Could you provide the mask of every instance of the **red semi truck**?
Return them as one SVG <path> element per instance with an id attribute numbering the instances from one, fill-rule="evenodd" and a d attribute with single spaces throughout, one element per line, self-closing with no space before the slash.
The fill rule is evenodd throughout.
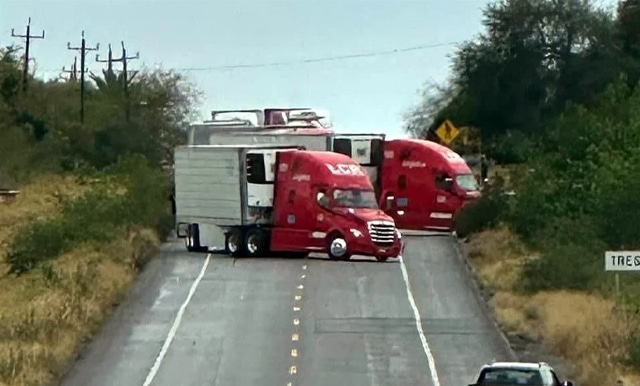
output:
<path id="1" fill-rule="evenodd" d="M 455 215 L 464 205 L 480 196 L 477 180 L 463 158 L 448 148 L 430 141 L 413 139 L 386 140 L 384 146 L 384 158 L 381 169 L 381 204 L 386 213 L 393 217 L 399 228 L 416 229 L 425 223 L 429 229 L 450 230 L 454 227 Z"/>
<path id="2" fill-rule="evenodd" d="M 407 139 L 387 140 L 384 134 L 340 134 L 328 129 L 321 129 L 306 123 L 315 119 L 311 113 L 294 127 L 269 125 L 259 126 L 247 124 L 241 128 L 227 125 L 225 121 L 216 121 L 216 115 L 212 113 L 214 120 L 208 124 L 192 125 L 189 130 L 188 140 L 190 144 L 274 144 L 303 146 L 309 150 L 330 151 L 347 155 L 363 166 L 373 184 L 379 206 L 395 220 L 397 227 L 401 229 L 451 231 L 454 226 L 455 215 L 468 202 L 480 196 L 479 187 L 472 171 L 460 156 L 448 148 L 430 141 Z M 285 109 L 243 110 L 243 111 L 278 112 Z M 253 121 L 257 122 L 271 122 L 268 113 L 267 118 Z"/>
<path id="3" fill-rule="evenodd" d="M 175 184 L 176 222 L 178 236 L 185 239 L 188 251 L 204 251 L 217 242 L 216 237 L 223 234 L 226 252 L 234 256 L 263 256 L 271 253 L 305 255 L 311 252 L 327 253 L 334 260 L 347 260 L 353 255 L 374 256 L 379 262 L 398 256 L 402 250 L 401 234 L 396 228 L 392 218 L 379 209 L 371 183 L 362 167 L 345 155 L 329 152 L 307 151 L 297 146 L 243 145 L 219 146 L 215 145 L 193 146 L 176 147 L 174 172 Z"/>

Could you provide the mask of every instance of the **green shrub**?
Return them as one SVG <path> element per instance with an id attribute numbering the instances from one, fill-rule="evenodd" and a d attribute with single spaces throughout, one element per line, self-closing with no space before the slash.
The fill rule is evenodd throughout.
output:
<path id="1" fill-rule="evenodd" d="M 553 218 L 549 220 L 544 228 L 538 231 L 527 244 L 534 249 L 541 252 L 541 259 L 530 261 L 525 265 L 522 275 L 521 289 L 530 292 L 561 289 L 574 290 L 594 289 L 598 286 L 602 277 L 603 253 L 605 245 L 597 236 L 597 219 L 589 217 L 579 218 Z"/>
<path id="2" fill-rule="evenodd" d="M 65 230 L 62 219 L 39 220 L 35 221 L 18 233 L 12 244 L 12 246 L 7 254 L 6 259 L 10 267 L 10 272 L 18 274 L 24 273 L 34 268 L 39 262 L 47 260 L 67 251 L 72 244 L 72 240 L 68 240 Z"/>
<path id="3" fill-rule="evenodd" d="M 143 157 L 133 157 L 122 160 L 114 169 L 100 173 L 102 183 L 98 184 L 82 197 L 63 202 L 60 215 L 56 218 L 36 221 L 29 224 L 21 231 L 13 242 L 7 255 L 11 273 L 22 274 L 34 268 L 40 263 L 53 259 L 83 243 L 105 243 L 121 235 L 127 228 L 139 226 L 155 228 L 160 234 L 166 235 L 173 226 L 173 218 L 170 211 L 165 175 L 162 171 L 153 169 L 147 165 Z M 118 192 L 116 188 L 121 186 L 126 192 Z"/>
<path id="4" fill-rule="evenodd" d="M 494 145 L 488 150 L 489 155 L 497 162 L 501 164 L 517 164 L 525 162 L 530 156 L 534 143 L 530 138 L 520 131 L 509 131 L 494 141 Z"/>
<path id="5" fill-rule="evenodd" d="M 521 289 L 527 292 L 534 292 L 548 290 L 585 290 L 592 289 L 602 270 L 602 254 L 583 245 L 573 244 L 549 246 L 547 250 L 542 253 L 542 257 L 536 260 L 529 261 L 525 266 L 522 272 Z"/>
<path id="6" fill-rule="evenodd" d="M 464 238 L 472 234 L 498 225 L 498 224 L 508 212 L 509 208 L 508 196 L 504 193 L 504 181 L 498 178 L 483 194 L 480 198 L 464 206 L 456 216 L 455 223 L 455 230 L 457 235 Z"/>
<path id="7" fill-rule="evenodd" d="M 109 194 L 106 190 L 100 188 L 95 191 L 91 191 L 80 198 L 64 202 L 60 216 L 52 219 L 38 220 L 28 225 L 21 231 L 13 242 L 7 256 L 11 273 L 20 274 L 33 269 L 38 263 L 52 259 L 68 251 L 79 244 L 89 242 L 105 242 L 117 236 L 119 228 L 126 219 L 120 215 L 126 212 L 126 201 L 123 196 Z"/>

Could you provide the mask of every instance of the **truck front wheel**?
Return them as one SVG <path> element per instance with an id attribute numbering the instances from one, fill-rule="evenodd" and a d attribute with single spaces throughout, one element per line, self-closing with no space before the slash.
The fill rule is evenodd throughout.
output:
<path id="1" fill-rule="evenodd" d="M 347 242 L 341 234 L 331 234 L 328 238 L 327 251 L 328 256 L 332 260 L 341 260 L 345 261 L 350 260 L 350 255 L 347 248 Z"/>

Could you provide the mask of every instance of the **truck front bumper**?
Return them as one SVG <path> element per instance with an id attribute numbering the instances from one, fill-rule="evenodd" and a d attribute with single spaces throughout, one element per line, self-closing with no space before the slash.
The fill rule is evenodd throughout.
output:
<path id="1" fill-rule="evenodd" d="M 351 236 L 347 241 L 347 247 L 350 254 L 354 255 L 377 256 L 391 258 L 397 257 L 401 255 L 404 248 L 403 243 L 401 239 L 396 239 L 392 245 L 377 245 L 374 243 L 367 237 L 363 235 L 362 237 L 357 237 Z"/>

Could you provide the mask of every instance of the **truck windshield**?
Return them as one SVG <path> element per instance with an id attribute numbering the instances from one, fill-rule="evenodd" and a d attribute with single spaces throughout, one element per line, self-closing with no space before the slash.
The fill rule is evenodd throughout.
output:
<path id="1" fill-rule="evenodd" d="M 374 191 L 355 189 L 336 189 L 333 191 L 334 207 L 357 208 L 366 208 L 377 209 L 378 207 Z"/>
<path id="2" fill-rule="evenodd" d="M 455 180 L 457 186 L 466 191 L 475 191 L 479 189 L 478 184 L 476 179 L 473 174 L 461 174 L 457 175 Z"/>

